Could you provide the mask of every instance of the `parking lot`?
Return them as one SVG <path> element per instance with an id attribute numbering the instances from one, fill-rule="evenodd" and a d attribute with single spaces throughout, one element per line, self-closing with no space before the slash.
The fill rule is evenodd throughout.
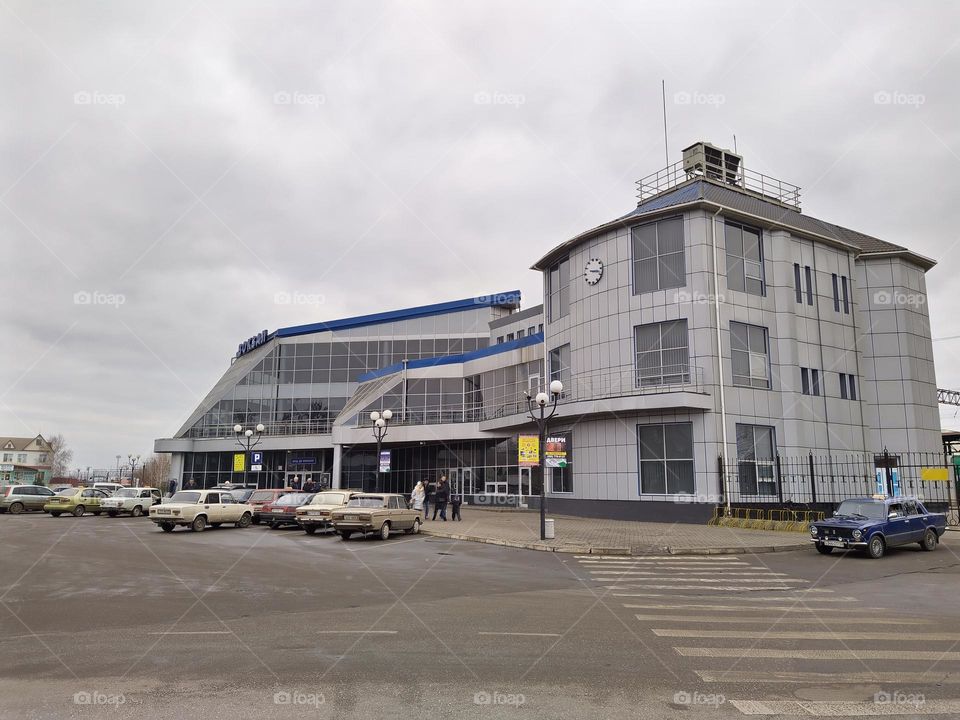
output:
<path id="1" fill-rule="evenodd" d="M 878 709 L 876 694 L 890 693 L 892 714 L 955 717 L 960 713 L 958 618 L 953 603 L 960 566 L 951 537 L 934 553 L 898 549 L 882 560 L 795 552 L 721 558 L 604 558 L 529 551 L 420 536 L 342 540 L 338 537 L 258 526 L 164 533 L 144 518 L 60 517 L 31 513 L 0 517 L 4 561 L 0 567 L 0 711 L 3 717 L 177 717 L 197 713 L 211 717 L 387 717 L 414 714 L 423 717 L 679 717 L 709 711 L 713 717 L 799 715 L 802 703 L 828 715 L 827 707 Z"/>

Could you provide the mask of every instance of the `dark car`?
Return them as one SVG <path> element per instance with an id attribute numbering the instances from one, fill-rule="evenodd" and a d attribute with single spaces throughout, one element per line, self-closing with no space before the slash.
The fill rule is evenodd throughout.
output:
<path id="1" fill-rule="evenodd" d="M 813 523 L 810 530 L 812 541 L 819 553 L 828 554 L 835 548 L 866 550 L 871 558 L 881 558 L 889 547 L 918 543 L 926 551 L 935 550 L 946 528 L 945 514 L 929 512 L 918 498 L 874 496 L 848 499 L 842 502 L 832 518 Z"/>
<path id="2" fill-rule="evenodd" d="M 253 524 L 260 524 L 262 507 L 273 502 L 283 495 L 294 491 L 290 487 L 279 489 L 257 489 L 246 499 L 246 503 L 253 507 Z"/>
<path id="3" fill-rule="evenodd" d="M 284 525 L 297 525 L 296 511 L 298 507 L 309 503 L 316 493 L 290 492 L 280 497 L 273 502 L 262 506 L 260 510 L 260 516 L 261 522 L 269 524 L 271 529 L 276 529 Z"/>

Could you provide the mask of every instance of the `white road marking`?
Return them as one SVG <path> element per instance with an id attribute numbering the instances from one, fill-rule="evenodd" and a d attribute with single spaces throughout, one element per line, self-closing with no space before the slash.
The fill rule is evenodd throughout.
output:
<path id="1" fill-rule="evenodd" d="M 790 577 L 785 573 L 773 573 L 759 570 L 731 571 L 723 569 L 714 571 L 702 569 L 696 570 L 697 578 L 689 578 L 676 574 L 672 575 L 663 573 L 661 569 L 653 570 L 591 570 L 590 573 L 611 576 L 646 576 L 656 579 L 660 577 L 682 580 L 687 579 L 694 579 L 712 581 L 726 577 L 750 577 L 765 578 L 778 581 L 782 577 Z M 791 579 L 790 582 L 808 582 L 807 580 Z M 703 578 L 704 575 L 715 575 L 719 577 Z"/>
<path id="2" fill-rule="evenodd" d="M 518 632 L 484 632 L 482 631 L 477 634 L 488 636 L 510 636 L 533 637 L 561 637 L 561 634 L 557 633 L 540 633 Z"/>
<path id="3" fill-rule="evenodd" d="M 621 566 L 650 566 L 665 567 L 669 566 L 696 567 L 703 566 L 707 567 L 748 566 L 752 564 L 742 561 L 735 561 L 723 563 L 716 563 L 709 561 L 653 561 L 638 559 L 636 560 L 614 561 L 605 561 L 583 560 L 579 561 L 581 565 L 614 567 Z"/>
<path id="4" fill-rule="evenodd" d="M 815 608 L 799 607 L 791 605 L 778 606 L 748 605 L 731 605 L 691 604 L 676 603 L 672 604 L 630 604 L 624 603 L 623 607 L 630 609 L 665 610 L 672 610 L 682 608 L 689 608 L 706 609 L 712 611 L 729 611 L 734 612 L 748 610 L 760 610 L 813 613 L 862 613 L 866 610 L 878 610 L 874 608 L 826 608 L 819 607 Z"/>
<path id="5" fill-rule="evenodd" d="M 639 620 L 690 622 L 702 623 L 706 622 L 729 623 L 763 623 L 787 625 L 801 623 L 818 623 L 822 624 L 841 623 L 852 625 L 873 624 L 902 625 L 906 624 L 913 625 L 925 624 L 932 621 L 913 619 L 855 618 L 846 617 L 830 618 L 786 618 L 781 616 L 753 617 L 707 616 L 679 615 L 638 614 L 634 617 Z"/>
<path id="6" fill-rule="evenodd" d="M 164 631 L 162 632 L 150 632 L 149 635 L 233 635 L 233 631 Z"/>
<path id="7" fill-rule="evenodd" d="M 597 560 L 613 560 L 617 561 L 638 560 L 659 560 L 684 561 L 688 559 L 691 561 L 703 561 L 704 556 L 662 555 L 657 556 L 647 555 L 630 556 L 626 555 L 601 556 L 597 555 L 577 555 L 573 557 L 578 559 Z M 726 562 L 744 562 L 740 556 L 728 555 L 715 555 L 710 557 L 711 561 Z"/>
<path id="8" fill-rule="evenodd" d="M 730 683 L 749 682 L 802 683 L 815 684 L 819 683 L 838 684 L 884 683 L 901 684 L 921 683 L 930 687 L 941 684 L 960 684 L 960 676 L 939 672 L 851 672 L 846 670 L 842 673 L 799 672 L 793 671 L 771 671 L 767 672 L 744 670 L 725 671 L 717 670 L 694 670 L 703 682 L 726 682 Z"/>
<path id="9" fill-rule="evenodd" d="M 653 576 L 642 580 L 644 583 L 647 579 L 659 582 L 669 581 L 674 582 L 696 582 L 705 583 L 722 581 L 730 576 L 726 574 L 720 577 L 712 578 L 690 577 Z M 729 578 L 739 583 L 808 583 L 809 581 L 804 579 L 782 578 L 775 577 L 763 578 L 751 577 L 753 578 L 733 578 Z M 617 579 L 613 577 L 592 578 L 599 581 L 612 580 Z M 628 573 L 631 575 L 635 575 L 639 573 Z M 615 575 L 618 573 L 610 573 L 610 575 Z"/>
<path id="10" fill-rule="evenodd" d="M 872 649 L 819 649 L 813 650 L 791 649 L 748 648 L 674 647 L 680 656 L 691 657 L 791 659 L 826 660 L 920 660 L 935 661 L 960 659 L 960 652 L 952 651 L 915 651 L 899 649 L 882 650 Z"/>
<path id="11" fill-rule="evenodd" d="M 791 701 L 787 700 L 777 701 L 729 699 L 727 701 L 744 715 L 773 716 L 815 716 L 819 717 L 894 716 L 945 715 L 957 717 L 960 712 L 960 700 L 935 700 L 925 699 L 921 702 L 898 704 L 881 704 L 871 701 Z"/>
<path id="12" fill-rule="evenodd" d="M 399 632 L 395 630 L 321 630 L 316 632 L 319 634 L 396 634 Z"/>
<path id="13" fill-rule="evenodd" d="M 853 632 L 847 631 L 825 632 L 791 631 L 772 631 L 768 632 L 752 631 L 704 630 L 671 629 L 651 629 L 654 634 L 665 637 L 706 638 L 780 639 L 817 640 L 858 640 L 903 641 L 906 635 L 902 632 Z M 908 636 L 911 640 L 915 639 L 919 640 L 949 642 L 960 640 L 960 633 L 944 633 L 940 632 L 922 633 L 911 631 Z M 842 622 L 846 618 L 837 618 L 833 622 Z"/>
<path id="14" fill-rule="evenodd" d="M 731 591 L 796 591 L 797 588 L 781 585 L 770 585 L 751 587 L 745 587 L 741 585 L 669 585 L 651 584 L 626 581 L 613 585 L 603 586 L 604 589 L 616 590 L 637 589 L 691 590 L 704 591 L 702 590 Z M 613 578 L 605 579 L 595 578 L 595 580 L 601 581 L 618 582 Z M 822 592 L 831 592 L 824 589 Z"/>
<path id="15" fill-rule="evenodd" d="M 777 597 L 749 597 L 749 602 L 800 602 L 804 603 L 811 602 L 858 602 L 857 598 L 847 596 L 833 597 L 801 597 L 785 594 Z M 680 596 L 670 593 L 634 593 L 619 592 L 610 594 L 615 597 L 666 598 L 688 598 L 692 596 Z M 708 598 L 715 598 L 719 600 L 730 600 L 743 599 L 744 595 L 730 595 L 702 594 L 695 597 L 699 599 Z M 798 592 L 809 592 L 804 589 Z M 757 588 L 750 588 L 751 591 Z"/>

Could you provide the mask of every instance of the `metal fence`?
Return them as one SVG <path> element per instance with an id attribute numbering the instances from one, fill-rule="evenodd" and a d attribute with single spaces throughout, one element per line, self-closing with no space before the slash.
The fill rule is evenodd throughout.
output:
<path id="1" fill-rule="evenodd" d="M 864 496 L 881 492 L 892 495 L 912 495 L 939 509 L 945 508 L 955 496 L 951 486 L 955 481 L 955 473 L 950 456 L 940 452 L 918 453 L 900 453 L 887 452 L 879 454 L 863 453 L 836 455 L 777 456 L 772 458 L 738 460 L 724 465 L 722 457 L 718 459 L 721 494 L 728 491 L 731 504 L 756 504 L 788 506 L 813 506 L 834 505 L 849 497 Z"/>

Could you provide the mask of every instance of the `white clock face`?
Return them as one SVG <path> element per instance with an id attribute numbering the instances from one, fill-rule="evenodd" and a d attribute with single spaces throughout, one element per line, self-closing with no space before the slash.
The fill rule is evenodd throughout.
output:
<path id="1" fill-rule="evenodd" d="M 591 285 L 594 285 L 598 283 L 602 277 L 604 265 L 600 259 L 592 258 L 585 264 L 584 276 L 587 283 Z"/>

